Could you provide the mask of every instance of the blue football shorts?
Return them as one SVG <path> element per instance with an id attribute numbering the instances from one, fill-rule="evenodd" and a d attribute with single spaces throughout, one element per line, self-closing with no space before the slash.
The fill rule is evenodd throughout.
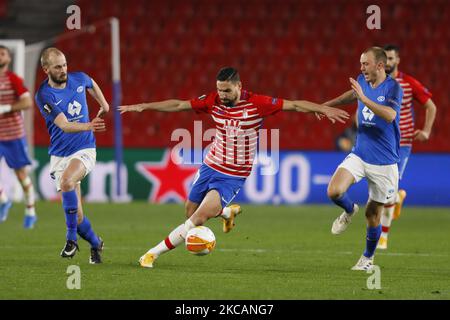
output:
<path id="1" fill-rule="evenodd" d="M 195 177 L 188 197 L 190 201 L 200 204 L 206 195 L 210 190 L 216 190 L 220 195 L 222 207 L 223 208 L 229 205 L 238 193 L 245 182 L 246 178 L 235 177 L 223 174 L 215 170 L 204 164 L 202 164 Z"/>
<path id="2" fill-rule="evenodd" d="M 28 154 L 28 149 L 27 142 L 25 137 L 17 139 L 8 141 L 0 141 L 0 159 L 4 157 L 8 166 L 12 169 L 19 169 L 31 164 Z"/>

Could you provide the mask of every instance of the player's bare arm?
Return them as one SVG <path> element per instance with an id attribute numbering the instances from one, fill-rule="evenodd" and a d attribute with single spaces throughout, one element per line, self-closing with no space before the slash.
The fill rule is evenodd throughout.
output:
<path id="1" fill-rule="evenodd" d="M 87 90 L 92 97 L 97 101 L 100 106 L 100 109 L 97 115 L 97 117 L 101 117 L 106 114 L 109 110 L 110 109 L 109 105 L 104 96 L 100 88 L 96 82 L 92 79 L 93 84 L 93 88 L 91 88 L 87 89 Z"/>
<path id="2" fill-rule="evenodd" d="M 106 126 L 104 120 L 100 118 L 96 117 L 92 121 L 87 123 L 71 122 L 68 121 L 64 113 L 61 112 L 55 119 L 54 122 L 60 129 L 67 133 L 73 133 L 85 131 L 101 132 L 106 130 Z"/>
<path id="3" fill-rule="evenodd" d="M 158 102 L 145 103 L 139 104 L 119 106 L 118 109 L 121 114 L 128 112 L 156 111 L 167 112 L 177 112 L 190 110 L 192 109 L 191 104 L 189 100 L 183 100 L 169 99 L 171 100 L 166 100 Z"/>
<path id="4" fill-rule="evenodd" d="M 11 112 L 20 111 L 28 109 L 32 106 L 32 100 L 29 93 L 24 93 L 15 103 L 8 105 L 0 105 L 0 114 Z"/>
<path id="5" fill-rule="evenodd" d="M 356 102 L 357 98 L 353 90 L 349 90 L 337 97 L 324 103 L 324 105 L 330 106 L 331 107 L 335 107 L 348 105 L 353 103 Z"/>
<path id="6" fill-rule="evenodd" d="M 430 97 L 425 103 L 422 107 L 426 108 L 426 113 L 424 126 L 422 130 L 416 130 L 414 133 L 414 140 L 422 141 L 426 141 L 429 139 L 433 125 L 435 120 L 437 109 L 436 105 L 434 103 Z"/>
<path id="7" fill-rule="evenodd" d="M 361 87 L 357 81 L 350 77 L 350 81 L 352 89 L 355 93 L 356 97 L 376 115 L 384 119 L 385 121 L 390 122 L 394 121 L 398 113 L 394 109 L 376 103 L 365 96 Z"/>
<path id="8" fill-rule="evenodd" d="M 286 111 L 309 112 L 313 112 L 321 114 L 325 116 L 333 123 L 336 121 L 343 123 L 345 123 L 345 120 L 349 119 L 350 115 L 344 110 L 338 109 L 324 105 L 320 105 L 309 101 L 303 100 L 290 101 L 288 100 L 284 100 L 283 106 L 283 110 Z"/>

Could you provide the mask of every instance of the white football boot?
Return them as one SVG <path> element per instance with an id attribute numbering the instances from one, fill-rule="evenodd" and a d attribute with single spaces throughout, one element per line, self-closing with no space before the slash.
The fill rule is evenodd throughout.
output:
<path id="1" fill-rule="evenodd" d="M 356 264 L 351 269 L 351 270 L 362 271 L 372 270 L 374 261 L 374 257 L 368 258 L 363 255 L 362 255 Z"/>
<path id="2" fill-rule="evenodd" d="M 344 211 L 333 223 L 331 231 L 332 234 L 336 235 L 340 234 L 346 230 L 348 226 L 351 222 L 352 217 L 359 211 L 359 206 L 356 204 L 354 204 L 353 213 L 349 214 Z"/>

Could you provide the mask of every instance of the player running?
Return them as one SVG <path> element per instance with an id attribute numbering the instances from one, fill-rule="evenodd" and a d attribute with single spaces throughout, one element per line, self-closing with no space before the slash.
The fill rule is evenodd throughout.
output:
<path id="1" fill-rule="evenodd" d="M 381 232 L 380 218 L 386 203 L 391 202 L 398 190 L 398 172 L 400 132 L 399 127 L 399 116 L 403 92 L 401 86 L 385 72 L 387 57 L 383 49 L 378 47 L 372 47 L 363 52 L 360 59 L 361 67 L 361 72 L 356 81 L 350 77 L 351 89 L 340 96 L 324 104 L 331 106 L 345 105 L 358 100 L 358 106 L 357 113 L 358 125 L 356 141 L 352 151 L 338 167 L 329 183 L 327 193 L 333 202 L 345 210 L 333 223 L 331 232 L 336 235 L 344 232 L 359 209 L 357 205 L 348 197 L 347 190 L 352 184 L 359 182 L 364 176 L 368 180 L 369 198 L 366 208 L 367 229 L 366 246 L 364 253 L 352 270 L 370 270 L 373 266 L 374 254 Z"/>
<path id="2" fill-rule="evenodd" d="M 57 191 L 62 193 L 62 203 L 65 213 L 67 229 L 66 244 L 61 253 L 62 258 L 72 258 L 78 249 L 77 238 L 77 233 L 91 245 L 90 264 L 102 263 L 100 253 L 103 248 L 103 240 L 95 234 L 88 219 L 83 213 L 80 184 L 81 180 L 94 168 L 96 160 L 96 144 L 93 132 L 105 131 L 105 122 L 100 117 L 109 111 L 109 106 L 96 82 L 84 73 L 80 72 L 67 72 L 67 63 L 64 54 L 56 48 L 46 48 L 41 55 L 41 65 L 48 78 L 41 85 L 36 94 L 35 99 L 41 113 L 45 120 L 50 137 L 49 153 L 51 157 L 50 162 L 50 175 L 55 180 Z M 89 122 L 89 114 L 86 99 L 86 89 L 101 106 L 96 118 Z"/>
<path id="3" fill-rule="evenodd" d="M 404 92 L 400 114 L 400 135 L 401 133 L 400 146 L 399 179 L 401 180 L 411 153 L 413 139 L 420 141 L 426 141 L 429 139 L 436 115 L 436 106 L 431 98 L 432 94 L 418 81 L 414 78 L 398 70 L 398 65 L 400 62 L 399 51 L 399 47 L 395 45 L 386 45 L 384 48 L 387 58 L 386 72 L 400 84 Z M 401 208 L 407 192 L 401 188 L 396 195 L 392 202 L 386 204 L 384 213 L 381 218 L 382 232 L 377 248 L 382 249 L 387 249 L 388 235 L 392 220 L 398 218 L 401 213 Z M 422 130 L 414 130 L 414 119 L 413 98 L 417 101 L 426 109 L 425 122 Z"/>
<path id="4" fill-rule="evenodd" d="M 171 100 L 118 107 L 121 113 L 130 112 L 141 112 L 147 110 L 170 112 L 190 110 L 211 114 L 216 126 L 216 135 L 212 147 L 206 156 L 194 180 L 185 208 L 187 220 L 171 232 L 166 238 L 141 257 L 139 261 L 142 267 L 153 267 L 153 263 L 160 255 L 169 251 L 183 243 L 188 231 L 196 226 L 203 225 L 208 219 L 220 216 L 224 221 L 224 232 L 233 229 L 235 216 L 240 210 L 239 206 L 227 207 L 237 194 L 252 170 L 253 161 L 257 146 L 258 134 L 264 118 L 280 111 L 317 112 L 329 118 L 333 123 L 337 121 L 342 122 L 350 117 L 346 111 L 319 105 L 308 101 L 292 101 L 255 94 L 243 89 L 238 72 L 235 68 L 225 67 L 220 70 L 216 78 L 217 91 L 189 101 Z"/>
<path id="5" fill-rule="evenodd" d="M 22 79 L 14 73 L 8 70 L 11 59 L 10 49 L 0 44 L 0 160 L 4 157 L 8 166 L 15 171 L 16 176 L 22 187 L 24 193 L 25 209 L 25 215 L 23 225 L 25 229 L 32 229 L 37 221 L 35 209 L 35 197 L 33 184 L 27 172 L 27 166 L 32 165 L 29 157 L 25 130 L 21 111 L 31 108 L 32 100 L 29 92 L 25 86 Z M 4 189 L 0 185 L 0 223 L 6 221 L 12 202 L 8 198 Z"/>

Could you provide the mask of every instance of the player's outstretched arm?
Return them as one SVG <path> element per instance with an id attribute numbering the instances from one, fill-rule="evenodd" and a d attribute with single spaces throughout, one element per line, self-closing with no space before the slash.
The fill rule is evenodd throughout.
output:
<path id="1" fill-rule="evenodd" d="M 423 106 L 426 108 L 426 112 L 424 126 L 422 130 L 416 130 L 414 133 L 414 140 L 424 141 L 428 141 L 435 120 L 437 109 L 436 105 L 434 103 L 431 98 L 427 100 Z"/>
<path id="2" fill-rule="evenodd" d="M 167 112 L 176 112 L 189 110 L 193 109 L 189 100 L 183 100 L 169 99 L 171 100 L 166 100 L 158 102 L 146 103 L 130 105 L 120 106 L 118 108 L 121 114 L 128 112 L 156 111 Z"/>
<path id="3" fill-rule="evenodd" d="M 369 99 L 365 96 L 361 87 L 357 81 L 350 77 L 350 81 L 352 89 L 355 93 L 356 97 L 376 115 L 384 119 L 385 121 L 390 122 L 394 121 L 397 115 L 397 113 L 393 108 L 378 104 L 375 102 Z"/>
<path id="4" fill-rule="evenodd" d="M 12 104 L 3 104 L 5 105 L 0 104 L 0 114 L 2 114 L 10 112 L 20 111 L 28 109 L 32 106 L 32 100 L 29 93 L 25 92 L 19 99 L 19 100 Z"/>
<path id="5" fill-rule="evenodd" d="M 353 90 L 349 90 L 337 97 L 324 103 L 324 105 L 330 106 L 331 107 L 335 107 L 347 105 L 352 103 L 356 101 L 358 99 L 357 98 Z"/>
<path id="6" fill-rule="evenodd" d="M 84 131 L 88 131 L 101 132 L 106 130 L 106 126 L 104 120 L 100 118 L 96 117 L 92 121 L 87 123 L 69 122 L 66 117 L 64 113 L 61 112 L 54 120 L 55 125 L 59 127 L 62 130 L 67 133 L 75 133 Z"/>
<path id="7" fill-rule="evenodd" d="M 93 87 L 87 90 L 94 99 L 99 103 L 100 107 L 100 109 L 97 115 L 97 117 L 101 117 L 108 112 L 110 108 L 108 103 L 105 98 L 100 88 L 96 82 L 92 79 Z"/>
<path id="8" fill-rule="evenodd" d="M 327 105 L 320 105 L 309 101 L 303 100 L 290 101 L 288 100 L 283 100 L 283 110 L 286 111 L 309 112 L 313 112 L 318 113 L 325 116 L 333 123 L 337 122 L 345 123 L 345 120 L 349 119 L 350 115 L 344 110 L 326 106 Z"/>

